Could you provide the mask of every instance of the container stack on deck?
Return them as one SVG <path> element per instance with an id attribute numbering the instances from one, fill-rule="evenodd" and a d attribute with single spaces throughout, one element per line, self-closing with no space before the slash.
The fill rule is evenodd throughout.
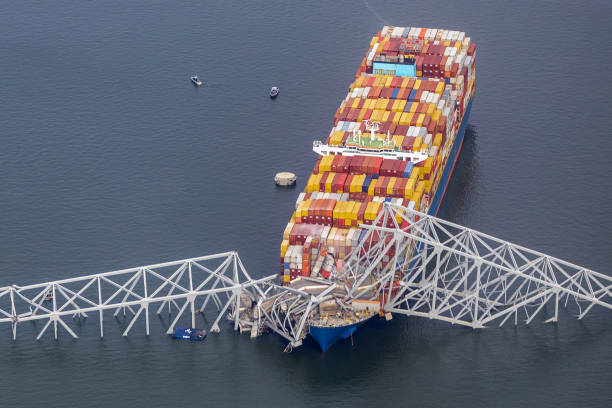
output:
<path id="1" fill-rule="evenodd" d="M 439 185 L 443 175 L 451 171 L 455 163 L 449 161 L 464 114 L 474 92 L 476 46 L 463 32 L 434 29 L 386 26 L 372 40 L 353 83 L 334 116 L 333 126 L 324 144 L 332 146 L 356 146 L 359 132 L 364 136 L 358 142 L 370 149 L 383 144 L 398 152 L 423 152 L 428 158 L 418 163 L 379 156 L 341 155 L 320 156 L 303 192 L 298 197 L 296 209 L 284 231 L 281 246 L 281 282 L 287 283 L 299 276 L 329 277 L 365 234 L 359 224 L 373 224 L 385 201 L 391 201 L 422 212 L 438 212 L 430 204 L 439 187 L 442 193 L 446 185 Z M 381 123 L 374 137 L 381 142 L 372 143 L 365 121 Z M 383 264 L 395 253 L 391 247 Z"/>

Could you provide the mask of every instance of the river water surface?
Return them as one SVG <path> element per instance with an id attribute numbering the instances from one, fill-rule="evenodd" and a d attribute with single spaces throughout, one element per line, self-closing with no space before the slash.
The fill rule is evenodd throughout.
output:
<path id="1" fill-rule="evenodd" d="M 464 148 L 438 216 L 610 275 L 612 155 L 609 69 L 612 65 L 611 2 L 564 2 L 312 1 L 189 2 L 133 1 L 75 2 L 7 1 L 0 8 L 0 285 L 33 283 L 237 249 L 253 277 L 277 273 L 280 238 L 297 196 L 313 166 L 312 139 L 325 139 L 336 109 L 356 71 L 372 36 L 385 24 L 438 27 L 466 31 L 478 45 L 477 88 Z M 253 340 L 226 327 L 203 343 L 175 342 L 162 333 L 162 323 L 155 320 L 148 338 L 140 321 L 127 339 L 119 335 L 126 323 L 107 318 L 104 339 L 99 339 L 96 322 L 72 323 L 81 338 L 74 342 L 64 331 L 56 342 L 49 333 L 36 343 L 34 328 L 21 324 L 17 342 L 11 341 L 9 325 L 0 329 L 0 406 L 167 407 L 225 401 L 227 406 L 273 406 L 560 407 L 600 407 L 612 405 L 612 312 L 596 308 L 581 322 L 566 312 L 557 326 L 536 320 L 529 326 L 494 328 L 477 331 L 423 319 L 401 318 L 369 324 L 356 334 L 354 347 L 344 341 L 322 354 L 312 341 L 290 354 L 281 353 L 285 343 L 272 334 Z M 298 189 L 278 190 L 271 181 L 275 171 L 290 170 L 299 176 Z M 196 71 L 206 84 L 196 90 L 187 79 Z M 266 93 L 271 85 L 281 86 L 281 96 L 272 102 Z"/>

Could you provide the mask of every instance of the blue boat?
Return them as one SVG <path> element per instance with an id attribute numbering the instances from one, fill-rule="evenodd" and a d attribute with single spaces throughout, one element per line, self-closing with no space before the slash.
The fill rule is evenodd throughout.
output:
<path id="1" fill-rule="evenodd" d="M 176 327 L 172 335 L 173 338 L 178 339 L 196 341 L 203 341 L 207 334 L 206 330 L 193 328 Z"/>

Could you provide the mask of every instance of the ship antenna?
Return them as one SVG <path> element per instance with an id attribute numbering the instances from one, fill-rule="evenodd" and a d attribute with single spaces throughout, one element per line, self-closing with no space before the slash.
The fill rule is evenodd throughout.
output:
<path id="1" fill-rule="evenodd" d="M 369 130 L 371 133 L 371 141 L 374 141 L 375 136 L 375 132 L 379 130 L 380 128 L 380 122 L 372 122 L 368 120 L 364 122 L 366 123 L 365 124 L 366 130 Z"/>
<path id="2" fill-rule="evenodd" d="M 390 132 L 388 129 L 387 134 L 387 143 L 391 142 L 390 141 Z"/>

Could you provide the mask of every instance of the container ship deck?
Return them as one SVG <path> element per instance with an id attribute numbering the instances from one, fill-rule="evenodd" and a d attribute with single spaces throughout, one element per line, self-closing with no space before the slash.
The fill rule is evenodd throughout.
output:
<path id="1" fill-rule="evenodd" d="M 313 142 L 313 149 L 318 157 L 305 189 L 298 197 L 295 210 L 284 231 L 280 254 L 280 280 L 283 285 L 303 285 L 304 277 L 331 282 L 342 268 L 344 260 L 367 232 L 360 225 L 372 225 L 386 200 L 391 201 L 415 210 L 435 215 L 439 208 L 460 152 L 474 92 L 476 46 L 464 32 L 425 28 L 385 26 L 372 40 L 355 78 L 334 116 L 333 126 L 326 140 Z M 381 299 L 364 297 L 345 304 L 339 295 L 333 300 L 321 303 L 318 311 L 309 323 L 309 331 L 324 351 L 340 339 L 350 337 L 358 326 L 377 314 L 385 314 L 380 306 Z M 391 247 L 381 266 L 385 265 L 395 255 Z"/>

